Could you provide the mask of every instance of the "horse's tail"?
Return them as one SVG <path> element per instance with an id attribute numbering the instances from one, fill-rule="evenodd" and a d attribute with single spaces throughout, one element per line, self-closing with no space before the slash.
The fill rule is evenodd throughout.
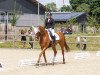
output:
<path id="1" fill-rule="evenodd" d="M 67 52 L 71 51 L 70 50 L 69 46 L 67 44 L 65 39 L 64 45 Z"/>

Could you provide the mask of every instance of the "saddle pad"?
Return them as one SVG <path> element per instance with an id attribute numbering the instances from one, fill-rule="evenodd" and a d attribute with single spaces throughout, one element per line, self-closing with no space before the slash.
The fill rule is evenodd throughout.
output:
<path id="1" fill-rule="evenodd" d="M 58 34 L 56 33 L 54 33 L 55 37 L 56 40 L 60 40 L 60 38 Z M 50 35 L 48 30 L 47 30 L 49 37 L 49 38 L 52 42 L 52 39 Z"/>

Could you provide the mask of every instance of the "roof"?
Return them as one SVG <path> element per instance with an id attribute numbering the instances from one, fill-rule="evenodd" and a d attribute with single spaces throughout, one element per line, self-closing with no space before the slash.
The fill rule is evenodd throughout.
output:
<path id="1" fill-rule="evenodd" d="M 38 1 L 36 0 L 26 0 L 32 3 L 33 4 L 34 4 L 38 5 Z M 43 4 L 39 3 L 39 6 L 44 8 L 46 11 L 46 8 Z"/>
<path id="2" fill-rule="evenodd" d="M 16 2 L 20 2 L 24 4 L 21 5 L 28 6 L 26 5 L 28 4 L 24 5 L 25 3 L 24 2 L 26 1 L 30 3 L 31 6 L 31 4 L 37 6 L 38 6 L 38 2 L 41 9 L 42 7 L 44 11 L 45 9 L 46 11 L 46 7 L 42 4 L 40 3 L 36 0 L 16 0 Z M 10 6 L 14 7 L 13 3 L 14 5 L 14 0 L 0 0 L 0 3 L 5 3 L 3 2 L 8 1 L 11 3 Z M 12 11 L 12 10 L 0 9 L 0 11 Z M 5 6 L 7 6 L 6 4 Z M 7 3 L 8 2 L 6 2 L 6 3 Z M 8 5 L 9 5 L 9 4 L 8 3 Z M 3 5 L 2 4 L 2 6 L 3 6 Z"/>
<path id="3" fill-rule="evenodd" d="M 56 21 L 67 21 L 71 19 L 76 18 L 86 13 L 82 12 L 51 12 L 52 14 L 53 19 Z"/>

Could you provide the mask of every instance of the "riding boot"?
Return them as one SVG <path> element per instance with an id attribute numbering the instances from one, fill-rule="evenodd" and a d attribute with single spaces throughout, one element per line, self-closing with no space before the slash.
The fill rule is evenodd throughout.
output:
<path id="1" fill-rule="evenodd" d="M 55 44 L 56 40 L 55 41 L 55 36 L 52 36 L 53 44 Z"/>
<path id="2" fill-rule="evenodd" d="M 1 62 L 0 64 L 0 68 L 2 68 Z"/>

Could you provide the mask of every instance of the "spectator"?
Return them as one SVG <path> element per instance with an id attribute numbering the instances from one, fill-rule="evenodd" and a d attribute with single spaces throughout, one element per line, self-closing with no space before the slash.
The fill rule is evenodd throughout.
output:
<path id="1" fill-rule="evenodd" d="M 72 34 L 72 26 L 70 25 L 69 24 L 67 28 L 64 33 L 65 34 Z"/>
<path id="2" fill-rule="evenodd" d="M 21 30 L 21 40 L 23 44 L 23 49 L 25 47 L 26 41 L 26 37 L 25 33 L 27 33 L 23 30 Z"/>
<path id="3" fill-rule="evenodd" d="M 80 48 L 80 36 L 77 36 L 76 39 L 76 47 Z"/>
<path id="4" fill-rule="evenodd" d="M 31 35 L 33 35 L 31 30 L 28 30 L 29 38 L 29 43 L 31 47 L 32 50 L 33 48 L 33 36 Z"/>
<path id="5" fill-rule="evenodd" d="M 82 39 L 82 45 L 83 43 L 82 48 L 84 50 L 86 50 L 86 38 L 84 36 Z"/>
<path id="6" fill-rule="evenodd" d="M 61 32 L 64 33 L 64 28 L 61 28 Z"/>

